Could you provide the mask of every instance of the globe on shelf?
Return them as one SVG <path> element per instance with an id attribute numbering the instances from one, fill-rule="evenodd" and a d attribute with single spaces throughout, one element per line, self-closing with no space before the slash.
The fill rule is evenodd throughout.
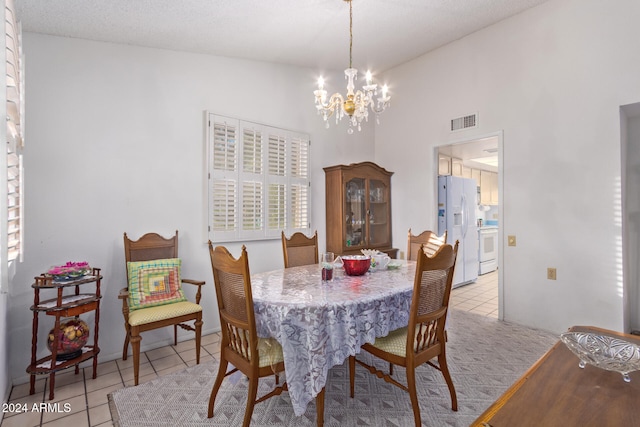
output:
<path id="1" fill-rule="evenodd" d="M 57 334 L 58 338 L 56 360 L 67 360 L 75 358 L 82 354 L 82 348 L 87 344 L 89 337 L 89 328 L 86 322 L 78 318 L 73 318 L 61 322 Z M 56 334 L 53 327 L 48 334 L 47 347 L 51 351 L 53 351 L 53 342 Z"/>

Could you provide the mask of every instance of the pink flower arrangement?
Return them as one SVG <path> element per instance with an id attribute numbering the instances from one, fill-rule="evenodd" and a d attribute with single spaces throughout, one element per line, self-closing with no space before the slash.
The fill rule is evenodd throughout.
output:
<path id="1" fill-rule="evenodd" d="M 52 267 L 47 273 L 55 277 L 77 277 L 85 275 L 90 272 L 90 265 L 86 262 L 68 262 L 64 265 Z"/>

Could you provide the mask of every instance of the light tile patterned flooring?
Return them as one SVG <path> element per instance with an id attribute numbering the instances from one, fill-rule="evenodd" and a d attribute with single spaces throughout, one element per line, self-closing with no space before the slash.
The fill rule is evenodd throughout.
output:
<path id="1" fill-rule="evenodd" d="M 479 276 L 476 282 L 453 289 L 450 299 L 450 307 L 470 312 L 489 317 L 498 318 L 498 271 L 496 271 Z"/>
<path id="2" fill-rule="evenodd" d="M 29 396 L 29 383 L 13 386 L 8 404 L 13 404 L 28 408 L 25 413 L 6 412 L 0 426 L 5 427 L 25 427 L 29 426 L 58 427 L 88 427 L 99 426 L 104 427 L 112 425 L 107 396 L 111 392 L 133 384 L 132 356 L 127 361 L 117 360 L 100 363 L 98 367 L 98 377 L 92 380 L 92 368 L 90 364 L 81 368 L 79 374 L 75 375 L 73 369 L 56 374 L 54 400 L 48 401 L 48 377 L 38 377 L 35 394 Z M 195 352 L 193 339 L 181 343 L 148 351 L 141 355 L 140 383 L 195 365 Z M 496 271 L 480 276 L 476 282 L 453 290 L 450 305 L 458 309 L 498 318 L 498 275 Z M 201 363 L 219 357 L 219 334 L 216 333 L 202 337 Z M 39 404 L 44 402 L 50 404 L 58 403 L 59 410 L 37 412 L 31 410 L 34 403 Z M 55 409 L 55 405 L 48 406 Z"/>

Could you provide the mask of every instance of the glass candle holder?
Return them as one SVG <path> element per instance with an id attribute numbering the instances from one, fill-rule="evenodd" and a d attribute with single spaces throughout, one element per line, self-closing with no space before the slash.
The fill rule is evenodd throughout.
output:
<path id="1" fill-rule="evenodd" d="M 335 258 L 333 252 L 329 252 L 321 254 L 322 277 L 322 281 L 333 281 L 333 265 Z"/>

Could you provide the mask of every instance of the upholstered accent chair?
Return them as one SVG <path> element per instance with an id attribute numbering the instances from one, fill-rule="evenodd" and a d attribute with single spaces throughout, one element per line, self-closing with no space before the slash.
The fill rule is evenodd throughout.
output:
<path id="1" fill-rule="evenodd" d="M 367 343 L 363 345 L 362 349 L 392 365 L 403 366 L 406 371 L 407 385 L 402 384 L 392 377 L 393 372 L 386 373 L 352 356 L 349 357 L 350 395 L 354 398 L 354 380 L 356 363 L 364 367 L 371 373 L 408 392 L 410 397 L 416 427 L 421 426 L 421 418 L 416 389 L 415 368 L 425 363 L 440 371 L 443 375 L 450 393 L 453 411 L 457 411 L 457 399 L 455 389 L 447 366 L 445 326 L 458 246 L 457 241 L 454 246 L 444 244 L 431 258 L 426 255 L 423 244 L 417 252 L 417 263 L 408 326 L 391 332 L 385 337 L 377 338 L 373 344 Z M 431 360 L 437 357 L 437 364 Z"/>
<path id="2" fill-rule="evenodd" d="M 279 386 L 279 374 L 284 371 L 284 360 L 281 346 L 274 338 L 259 338 L 257 334 L 247 252 L 245 246 L 242 246 L 240 258 L 235 259 L 224 246 L 214 247 L 209 240 L 209 249 L 215 286 L 222 333 L 219 369 L 211 393 L 208 406 L 208 417 L 213 418 L 215 400 L 224 378 L 238 371 L 242 372 L 248 379 L 248 395 L 243 423 L 243 427 L 248 427 L 251 421 L 254 405 L 288 390 L 286 382 Z M 272 375 L 276 376 L 276 386 L 272 391 L 257 399 L 258 379 Z M 318 426 L 323 426 L 324 400 L 324 389 L 316 399 Z M 233 369 L 227 372 L 229 363 L 233 365 Z"/>
<path id="3" fill-rule="evenodd" d="M 315 231 L 313 237 L 308 237 L 304 234 L 300 232 L 296 232 L 289 238 L 286 237 L 284 231 L 282 231 L 282 241 L 284 261 L 285 268 L 293 267 L 303 265 L 317 264 L 319 262 L 318 249 L 318 242 L 317 231 Z"/>
<path id="4" fill-rule="evenodd" d="M 181 278 L 182 261 L 178 256 L 178 230 L 172 238 L 165 238 L 156 233 L 148 233 L 136 240 L 131 240 L 124 232 L 124 245 L 128 287 L 120 291 L 118 298 L 122 300 L 122 309 L 126 334 L 123 349 L 123 360 L 127 359 L 129 343 L 132 347 L 135 386 L 139 381 L 140 343 L 142 332 L 169 326 L 174 327 L 174 344 L 177 345 L 177 327 L 195 332 L 196 364 L 200 363 L 200 355 L 202 322 L 202 308 L 199 304 L 201 297 L 201 288 L 206 282 Z M 182 289 L 182 283 L 196 285 L 195 303 L 187 300 Z M 189 322 L 193 321 L 193 327 Z"/>
<path id="5" fill-rule="evenodd" d="M 438 236 L 435 232 L 427 230 L 417 235 L 413 235 L 411 232 L 411 228 L 408 229 L 408 243 L 406 259 L 414 261 L 417 259 L 418 250 L 423 243 L 425 252 L 428 256 L 432 256 L 440 247 L 447 242 L 447 232 L 446 229 L 442 236 Z"/>

